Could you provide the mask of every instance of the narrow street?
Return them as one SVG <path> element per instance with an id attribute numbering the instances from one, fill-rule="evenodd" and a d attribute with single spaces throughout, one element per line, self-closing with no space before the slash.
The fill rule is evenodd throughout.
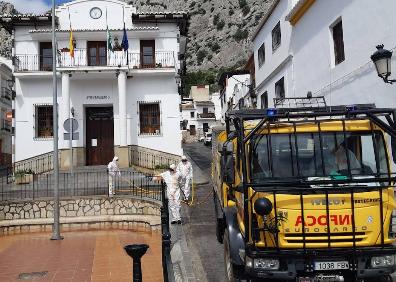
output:
<path id="1" fill-rule="evenodd" d="M 212 194 L 212 188 L 210 180 L 211 174 L 211 147 L 203 145 L 203 142 L 184 145 L 184 152 L 192 161 L 195 171 L 199 169 L 203 172 L 201 175 L 194 174 L 194 179 L 196 183 L 203 183 L 196 186 L 196 192 L 194 202 L 194 206 L 188 207 L 184 205 L 183 210 L 184 230 L 186 234 L 187 245 L 190 250 L 193 267 L 197 281 L 221 282 L 225 281 L 223 251 L 223 245 L 218 243 L 215 234 L 215 222 L 213 201 Z"/>

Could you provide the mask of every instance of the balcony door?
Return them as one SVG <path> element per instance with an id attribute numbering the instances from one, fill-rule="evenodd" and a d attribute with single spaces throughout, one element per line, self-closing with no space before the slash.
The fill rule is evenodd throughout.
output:
<path id="1" fill-rule="evenodd" d="M 52 61 L 53 56 L 52 51 L 52 43 L 50 42 L 40 42 L 40 71 L 51 71 L 53 62 Z"/>
<path id="2" fill-rule="evenodd" d="M 91 41 L 87 42 L 88 61 L 88 65 L 91 66 L 106 66 L 107 64 L 107 49 L 106 42 L 104 41 Z"/>
<path id="3" fill-rule="evenodd" d="M 140 43 L 141 64 L 142 69 L 143 68 L 154 68 L 155 66 L 155 41 L 153 40 L 141 40 Z"/>

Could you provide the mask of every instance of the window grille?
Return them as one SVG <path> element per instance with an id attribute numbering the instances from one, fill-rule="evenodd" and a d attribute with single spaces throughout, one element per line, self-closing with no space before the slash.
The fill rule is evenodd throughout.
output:
<path id="1" fill-rule="evenodd" d="M 140 134 L 143 135 L 157 135 L 161 134 L 161 130 L 160 107 L 160 103 L 158 102 L 153 103 L 143 102 L 139 102 L 139 112 L 140 130 Z"/>
<path id="2" fill-rule="evenodd" d="M 264 63 L 265 61 L 265 47 L 264 43 L 263 43 L 258 50 L 258 62 L 260 68 Z"/>
<path id="3" fill-rule="evenodd" d="M 285 98 L 285 92 L 284 81 L 284 77 L 283 77 L 275 83 L 275 97 L 278 98 Z"/>
<path id="4" fill-rule="evenodd" d="M 335 65 L 339 64 L 345 60 L 344 46 L 343 37 L 343 31 L 342 22 L 341 19 L 338 23 L 333 26 L 332 31 L 334 47 L 334 51 Z"/>
<path id="5" fill-rule="evenodd" d="M 35 105 L 35 134 L 36 138 L 49 138 L 53 137 L 53 106 L 51 105 Z"/>
<path id="6" fill-rule="evenodd" d="M 190 112 L 190 117 L 193 118 L 194 118 L 195 114 L 194 112 Z"/>
<path id="7" fill-rule="evenodd" d="M 261 96 L 261 109 L 269 108 L 268 107 L 268 93 L 266 90 Z"/>
<path id="8" fill-rule="evenodd" d="M 274 51 L 280 46 L 281 42 L 281 30 L 280 23 L 279 21 L 272 31 L 272 50 Z"/>

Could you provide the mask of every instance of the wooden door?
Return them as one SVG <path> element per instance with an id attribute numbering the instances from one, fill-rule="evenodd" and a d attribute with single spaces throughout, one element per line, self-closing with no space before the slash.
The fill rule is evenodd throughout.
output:
<path id="1" fill-rule="evenodd" d="M 89 41 L 87 44 L 87 49 L 88 65 L 91 66 L 106 66 L 107 64 L 107 49 L 106 42 L 104 41 Z"/>
<path id="2" fill-rule="evenodd" d="M 154 68 L 155 66 L 155 41 L 153 40 L 141 40 L 140 43 L 141 64 L 142 69 L 143 68 Z"/>
<path id="3" fill-rule="evenodd" d="M 112 107 L 87 107 L 86 110 L 86 161 L 87 165 L 106 165 L 113 159 L 114 155 L 114 132 L 113 109 Z"/>

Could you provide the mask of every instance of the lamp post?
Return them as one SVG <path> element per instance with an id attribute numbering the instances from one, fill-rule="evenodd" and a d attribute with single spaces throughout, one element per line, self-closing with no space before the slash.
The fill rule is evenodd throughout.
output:
<path id="1" fill-rule="evenodd" d="M 376 45 L 377 50 L 372 56 L 371 54 L 371 59 L 375 65 L 377 72 L 378 76 L 383 79 L 384 82 L 387 83 L 391 84 L 396 81 L 396 79 L 388 79 L 388 78 L 391 74 L 391 66 L 392 52 L 386 49 L 384 49 L 384 45 L 382 44 L 377 46 Z"/>

